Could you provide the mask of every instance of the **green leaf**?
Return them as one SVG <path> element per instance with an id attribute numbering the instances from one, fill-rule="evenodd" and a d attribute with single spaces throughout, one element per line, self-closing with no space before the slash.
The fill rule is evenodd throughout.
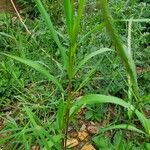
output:
<path id="1" fill-rule="evenodd" d="M 14 59 L 20 62 L 29 66 L 33 68 L 39 72 L 44 76 L 51 81 L 62 91 L 64 91 L 62 86 L 57 79 L 58 78 L 56 78 L 52 75 L 41 65 L 40 64 L 28 59 L 26 59 L 15 56 L 3 53 L 0 53 L 1 54 L 2 54 L 9 57 Z"/>
<path id="2" fill-rule="evenodd" d="M 56 148 L 56 144 L 58 144 L 59 143 L 58 147 L 59 145 L 61 148 L 60 143 L 60 142 L 62 138 L 60 135 L 55 135 L 52 137 L 54 142 L 50 141 L 52 140 L 48 141 L 49 148 L 50 146 L 51 150 L 54 145 Z M 43 149 L 43 150 L 47 150 L 45 146 Z M 59 149 L 57 148 L 59 150 L 61 149 L 59 147 Z"/>
<path id="3" fill-rule="evenodd" d="M 87 38 L 93 33 L 97 31 L 100 31 L 98 32 L 103 31 L 101 30 L 105 27 L 105 23 L 101 22 L 103 23 L 97 25 L 92 29 L 89 31 L 80 39 L 79 44 L 80 44 L 86 41 Z"/>
<path id="4" fill-rule="evenodd" d="M 59 130 L 62 130 L 64 127 L 64 123 L 63 125 L 64 121 L 64 117 L 66 109 L 66 106 L 64 100 L 61 100 L 59 105 L 58 108 L 56 120 L 57 125 Z"/>
<path id="5" fill-rule="evenodd" d="M 87 111 L 85 115 L 85 119 L 89 120 L 90 119 L 92 118 L 94 114 L 93 113 L 93 112 L 89 110 L 90 111 Z"/>
<path id="6" fill-rule="evenodd" d="M 41 1 L 42 0 L 35 0 L 35 1 L 40 12 L 42 16 L 45 21 L 47 26 L 51 33 L 54 40 L 58 46 L 58 47 L 60 51 L 61 56 L 63 60 L 64 66 L 67 67 L 68 63 L 68 59 L 66 54 L 65 49 L 62 45 L 59 39 L 56 31 L 55 30 L 49 15 L 48 14 L 45 9 Z"/>
<path id="7" fill-rule="evenodd" d="M 83 14 L 86 2 L 86 0 L 79 0 L 78 3 L 78 9 L 77 16 L 75 20 L 74 28 L 73 32 L 74 38 L 74 42 L 76 40 L 78 33 L 80 24 L 81 18 Z"/>
<path id="8" fill-rule="evenodd" d="M 71 41 L 73 33 L 71 32 L 73 32 L 74 20 L 74 13 L 73 4 L 72 0 L 64 0 L 64 8 L 66 17 L 66 21 L 68 29 L 70 39 Z"/>
<path id="9" fill-rule="evenodd" d="M 101 48 L 101 49 L 93 52 L 86 56 L 85 57 L 84 59 L 80 61 L 75 70 L 75 74 L 74 72 L 75 75 L 79 69 L 92 58 L 100 54 L 105 52 L 112 51 L 111 49 L 107 48 Z"/>
<path id="10" fill-rule="evenodd" d="M 133 111 L 137 116 L 139 120 L 143 126 L 145 130 L 147 135 L 150 137 L 150 123 L 148 119 L 132 105 L 126 102 L 119 98 L 111 96 L 107 96 L 98 94 L 90 94 L 85 96 L 84 96 L 79 100 L 74 103 L 73 103 L 72 107 L 70 111 L 70 116 L 71 116 L 77 112 L 81 107 L 86 105 L 89 104 L 94 104 L 109 103 L 116 104 L 128 109 L 129 110 Z"/>
<path id="11" fill-rule="evenodd" d="M 50 148 L 47 141 L 46 140 L 44 136 L 44 132 L 45 132 L 43 127 L 39 126 L 36 122 L 38 120 L 39 121 L 35 116 L 31 110 L 27 107 L 24 107 L 24 109 L 26 112 L 28 116 L 31 123 L 35 129 L 36 129 L 34 133 L 37 135 L 37 139 L 38 137 L 39 136 L 42 142 L 45 146 L 47 149 L 51 149 Z"/>
<path id="12" fill-rule="evenodd" d="M 109 141 L 108 138 L 103 137 L 105 136 L 98 135 L 94 137 L 93 136 L 92 140 L 94 143 L 99 149 L 97 150 L 102 150 L 100 149 L 107 150 L 112 150 L 113 148 L 112 149 L 112 145 Z"/>
<path id="13" fill-rule="evenodd" d="M 2 32 L 0 32 L 0 35 L 10 38 L 14 40 L 16 39 L 12 36 L 6 33 Z"/>
<path id="14" fill-rule="evenodd" d="M 145 143 L 145 146 L 146 150 L 150 150 L 150 143 Z"/>
<path id="15" fill-rule="evenodd" d="M 91 80 L 93 75 L 96 71 L 96 68 L 94 68 L 88 72 L 80 84 L 77 88 L 76 90 L 75 88 L 75 94 L 77 92 L 82 88 Z"/>
<path id="16" fill-rule="evenodd" d="M 135 126 L 127 124 L 121 124 L 117 125 L 114 125 L 102 128 L 98 131 L 103 132 L 104 132 L 108 130 L 118 129 L 122 129 L 134 131 L 139 133 L 146 134 L 141 130 L 136 128 Z"/>
<path id="17" fill-rule="evenodd" d="M 49 134 L 48 130 L 47 132 L 43 126 L 41 126 L 41 123 L 38 117 L 36 116 L 35 115 L 29 107 L 25 106 L 24 105 L 24 109 L 27 114 L 27 115 L 29 118 L 31 124 L 35 130 L 34 129 L 34 134 L 35 134 L 37 139 L 41 141 L 38 142 L 42 143 L 43 146 L 44 144 L 44 149 L 47 150 L 51 149 L 52 146 L 55 145 L 55 147 L 57 150 L 61 149 L 58 147 L 60 146 L 55 143 L 59 141 L 57 140 L 61 138 L 61 136 L 59 135 L 54 135 L 53 137 Z"/>
<path id="18" fill-rule="evenodd" d="M 72 29 L 72 35 L 70 39 L 70 45 L 71 47 L 69 52 L 70 56 L 69 54 L 70 60 L 70 64 L 71 64 L 73 60 L 73 63 L 76 57 L 77 44 L 77 40 L 80 24 L 81 20 L 84 10 L 86 2 L 86 0 L 80 0 L 78 2 L 78 6 L 77 15 L 76 18 L 75 16 L 74 25 Z"/>

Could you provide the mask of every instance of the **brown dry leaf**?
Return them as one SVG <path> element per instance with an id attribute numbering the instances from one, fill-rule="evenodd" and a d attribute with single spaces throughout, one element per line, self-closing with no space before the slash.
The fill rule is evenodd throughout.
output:
<path id="1" fill-rule="evenodd" d="M 77 146 L 79 143 L 77 139 L 71 138 L 73 139 L 68 139 L 67 142 L 67 147 L 70 148 Z"/>
<path id="2" fill-rule="evenodd" d="M 89 126 L 87 129 L 90 134 L 97 134 L 98 132 L 98 128 L 95 126 Z"/>
<path id="3" fill-rule="evenodd" d="M 78 132 L 74 131 L 70 133 L 69 132 L 69 136 L 72 138 L 77 138 L 78 136 Z"/>
<path id="4" fill-rule="evenodd" d="M 90 144 L 86 144 L 80 149 L 83 150 L 97 150 Z"/>
<path id="5" fill-rule="evenodd" d="M 35 145 L 33 147 L 32 145 L 32 150 L 40 150 L 40 147 Z"/>
<path id="6" fill-rule="evenodd" d="M 86 125 L 84 124 L 83 123 L 80 129 L 80 131 L 86 131 Z"/>
<path id="7" fill-rule="evenodd" d="M 78 137 L 81 141 L 85 140 L 88 136 L 88 133 L 86 132 L 78 132 Z"/>
<path id="8" fill-rule="evenodd" d="M 90 121 L 90 125 L 95 126 L 96 124 L 94 122 Z"/>

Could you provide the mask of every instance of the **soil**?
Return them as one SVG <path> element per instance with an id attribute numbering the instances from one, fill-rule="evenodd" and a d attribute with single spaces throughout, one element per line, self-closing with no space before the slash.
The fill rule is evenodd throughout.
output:
<path id="1" fill-rule="evenodd" d="M 0 14 L 1 12 L 5 12 L 14 13 L 15 12 L 13 7 L 11 3 L 11 0 L 0 0 Z M 13 0 L 14 4 L 16 4 L 16 0 Z"/>

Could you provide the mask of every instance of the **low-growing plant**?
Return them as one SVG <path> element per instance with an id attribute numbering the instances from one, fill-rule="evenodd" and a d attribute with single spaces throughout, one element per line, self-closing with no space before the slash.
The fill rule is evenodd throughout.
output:
<path id="1" fill-rule="evenodd" d="M 23 137 L 26 142 L 26 149 L 30 149 L 30 144 L 27 140 L 32 131 L 43 149 L 51 149 L 54 145 L 55 149 L 62 149 L 66 150 L 67 146 L 68 128 L 70 123 L 75 116 L 75 115 L 83 106 L 93 104 L 109 103 L 119 105 L 127 109 L 129 113 L 129 123 L 127 124 L 120 124 L 107 127 L 103 128 L 103 132 L 108 130 L 117 129 L 124 129 L 134 131 L 144 135 L 149 138 L 150 136 L 150 125 L 149 121 L 145 116 L 143 112 L 142 103 L 140 96 L 138 87 L 136 71 L 135 66 L 131 53 L 126 49 L 122 43 L 115 27 L 113 19 L 110 12 L 107 0 L 98 0 L 100 7 L 101 13 L 103 20 L 95 29 L 91 29 L 87 34 L 80 39 L 77 38 L 80 32 L 80 27 L 86 4 L 86 0 L 78 0 L 78 6 L 77 11 L 74 5 L 74 0 L 64 0 L 64 7 L 66 19 L 66 24 L 68 36 L 68 42 L 67 47 L 63 45 L 57 32 L 55 27 L 52 22 L 50 17 L 46 11 L 41 0 L 34 0 L 41 14 L 41 15 L 44 20 L 49 32 L 57 46 L 61 57 L 61 61 L 58 69 L 62 68 L 61 69 L 65 77 L 60 79 L 56 78 L 54 75 L 50 74 L 48 69 L 40 63 L 27 59 L 4 53 L 0 53 L 29 66 L 33 68 L 42 74 L 46 78 L 50 81 L 58 88 L 61 95 L 56 118 L 56 128 L 57 132 L 52 136 L 48 129 L 52 126 L 47 124 L 47 127 L 40 126 L 40 122 L 38 118 L 28 107 L 24 105 L 24 109 L 30 121 L 30 128 L 27 128 L 29 124 L 23 128 L 17 128 L 16 123 L 12 124 L 16 130 L 15 134 L 9 137 L 4 138 L 0 142 L 1 143 L 15 136 L 19 135 Z M 76 95 L 91 79 L 93 74 L 97 68 L 100 64 L 100 60 L 98 60 L 93 69 L 88 72 L 82 82 L 77 86 L 74 85 L 74 80 L 76 80 L 78 73 L 78 71 L 84 68 L 84 66 L 89 60 L 98 55 L 109 52 L 114 52 L 115 50 L 122 61 L 125 67 L 127 73 L 129 90 L 129 99 L 128 103 L 121 99 L 116 97 L 103 95 L 99 94 L 90 94 L 82 96 L 79 100 L 76 101 Z M 114 42 L 114 50 L 105 47 L 93 52 L 86 56 L 80 61 L 77 59 L 80 46 L 86 37 L 92 34 L 96 30 L 102 32 L 103 27 L 105 27 L 109 34 L 110 39 Z M 134 114 L 136 115 L 144 130 L 137 129 L 134 124 L 130 124 L 130 121 Z M 2 131 L 3 133 L 10 132 L 9 128 L 8 130 Z M 60 81 L 65 79 L 67 83 L 63 84 L 64 83 Z M 19 133 L 16 131 L 20 131 Z"/>

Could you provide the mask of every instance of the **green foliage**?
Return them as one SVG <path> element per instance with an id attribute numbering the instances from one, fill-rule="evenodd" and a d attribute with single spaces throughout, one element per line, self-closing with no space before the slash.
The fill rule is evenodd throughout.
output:
<path id="1" fill-rule="evenodd" d="M 81 98 L 80 101 L 75 102 L 72 107 L 70 113 L 71 116 L 75 113 L 83 106 L 89 104 L 107 103 L 111 103 L 119 105 L 128 109 L 134 112 L 137 116 L 141 123 L 145 129 L 147 136 L 150 136 L 150 124 L 148 119 L 140 112 L 130 104 L 127 103 L 122 100 L 115 97 L 102 95 L 96 94 L 90 94 L 92 95 L 87 95 Z M 117 126 L 117 128 L 124 128 L 128 129 L 128 125 L 124 126 L 126 125 L 119 125 L 121 126 Z M 130 127 L 130 124 L 129 126 L 129 130 L 133 130 L 138 131 L 135 127 Z M 114 127 L 115 129 L 115 126 Z"/>
<path id="2" fill-rule="evenodd" d="M 85 115 L 85 119 L 89 121 L 93 120 L 98 122 L 105 119 L 105 111 L 108 105 L 113 105 L 117 111 L 116 117 L 111 119 L 111 124 L 100 129 L 98 134 L 92 139 L 97 149 L 116 149 L 120 150 L 129 149 L 149 149 L 149 144 L 150 130 L 149 121 L 142 111 L 149 111 L 149 92 L 150 88 L 147 82 L 150 80 L 149 73 L 149 68 L 150 64 L 149 59 L 148 24 L 149 26 L 148 11 L 147 4 L 134 1 L 109 1 L 110 5 L 104 0 L 99 1 L 101 5 L 100 11 L 95 1 L 91 0 L 90 1 L 82 0 L 77 1 L 69 0 L 59 1 L 35 0 L 30 2 L 19 0 L 24 9 L 22 14 L 27 14 L 25 22 L 33 35 L 28 35 L 18 20 L 13 21 L 9 15 L 0 17 L 0 50 L 2 55 L 0 55 L 0 77 L 3 77 L 0 81 L 0 117 L 4 122 L 5 127 L 0 131 L 0 135 L 9 135 L 0 140 L 3 150 L 4 146 L 10 149 L 25 149 L 29 150 L 34 144 L 39 146 L 43 149 L 62 149 L 62 142 L 66 143 L 68 132 L 68 127 L 73 121 L 77 124 L 75 114 L 87 104 L 88 110 Z M 110 132 L 118 131 L 111 140 L 102 136 L 103 132 Z M 136 136 L 128 141 L 125 133 L 129 130 L 131 134 Z M 81 91 L 84 95 L 80 99 L 76 100 Z M 131 48 L 132 56 L 127 50 L 127 46 Z M 109 36 L 105 33 L 105 27 L 108 32 Z M 128 25 L 132 19 L 132 26 Z M 120 60 L 120 58 L 124 64 L 125 70 Z M 127 98 L 135 97 L 131 101 Z M 138 144 L 144 140 L 145 144 Z M 125 107 L 128 111 L 128 113 L 124 112 Z M 128 30 L 132 36 L 127 35 Z M 138 109 L 139 104 L 143 109 Z M 129 112 L 132 115 L 128 119 Z M 30 66 L 25 68 L 24 64 Z M 102 93 L 100 94 L 89 94 L 91 93 Z M 115 95 L 113 96 L 105 96 L 107 95 Z M 118 55 L 114 51 L 116 50 Z"/>
<path id="3" fill-rule="evenodd" d="M 134 150 L 145 150 L 145 148 L 144 144 L 141 145 L 137 143 L 136 144 L 127 139 L 125 139 L 121 131 L 117 131 L 119 132 L 116 132 L 114 136 L 113 136 L 111 140 L 108 139 L 104 136 L 106 135 L 101 134 L 103 135 L 99 135 L 92 138 L 94 139 L 92 139 L 98 150 L 123 150 L 127 149 Z"/>

